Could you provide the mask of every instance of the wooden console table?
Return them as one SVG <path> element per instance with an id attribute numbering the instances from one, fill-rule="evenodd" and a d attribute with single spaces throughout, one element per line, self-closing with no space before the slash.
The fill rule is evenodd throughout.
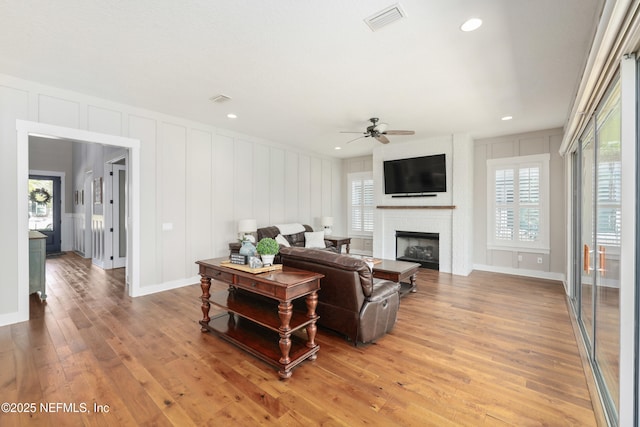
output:
<path id="1" fill-rule="evenodd" d="M 278 374 L 283 378 L 291 378 L 293 368 L 306 359 L 315 360 L 320 347 L 315 343 L 317 315 L 315 311 L 322 274 L 286 267 L 280 270 L 256 274 L 235 269 L 224 265 L 228 258 L 218 258 L 195 262 L 199 265 L 202 294 L 201 298 L 203 318 L 200 322 L 202 332 L 211 332 L 234 344 L 278 369 Z M 224 282 L 230 285 L 227 290 L 210 293 L 211 279 Z M 306 310 L 294 309 L 292 301 L 305 296 Z M 222 309 L 220 313 L 210 317 L 209 312 L 212 304 Z"/>

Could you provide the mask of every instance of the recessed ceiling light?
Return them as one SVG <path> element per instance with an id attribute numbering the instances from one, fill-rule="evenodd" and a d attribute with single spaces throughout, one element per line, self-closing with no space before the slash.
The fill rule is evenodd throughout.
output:
<path id="1" fill-rule="evenodd" d="M 341 147 L 339 146 L 337 146 L 333 148 L 336 150 L 341 150 Z"/>
<path id="2" fill-rule="evenodd" d="M 472 18 L 470 19 L 469 19 L 461 25 L 460 29 L 465 32 L 470 32 L 475 30 L 479 28 L 482 24 L 482 20 L 478 18 Z"/>
<path id="3" fill-rule="evenodd" d="M 501 118 L 502 121 L 506 121 L 511 120 L 514 118 L 511 116 L 505 116 Z"/>
<path id="4" fill-rule="evenodd" d="M 232 113 L 231 113 L 227 114 L 227 116 L 228 118 L 233 119 L 237 118 L 237 115 Z"/>

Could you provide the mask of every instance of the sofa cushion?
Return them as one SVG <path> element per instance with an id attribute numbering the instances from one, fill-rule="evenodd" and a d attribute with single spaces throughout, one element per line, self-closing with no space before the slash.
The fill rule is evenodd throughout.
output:
<path id="1" fill-rule="evenodd" d="M 289 242 L 282 234 L 278 234 L 275 238 L 276 242 L 281 245 L 285 247 L 290 247 L 290 243 Z"/>
<path id="2" fill-rule="evenodd" d="M 276 239 L 275 238 L 280 232 L 278 228 L 274 226 L 270 226 L 266 227 L 258 228 L 257 233 L 257 239 L 258 241 L 266 237 L 272 238 Z"/>
<path id="3" fill-rule="evenodd" d="M 301 233 L 297 233 L 288 235 L 284 235 L 284 236 L 289 242 L 291 246 L 300 247 L 304 247 L 305 245 L 305 232 L 299 232 Z"/>
<path id="4" fill-rule="evenodd" d="M 317 232 L 304 232 L 305 242 L 305 248 L 325 248 L 326 246 L 324 239 L 325 235 L 324 231 Z"/>

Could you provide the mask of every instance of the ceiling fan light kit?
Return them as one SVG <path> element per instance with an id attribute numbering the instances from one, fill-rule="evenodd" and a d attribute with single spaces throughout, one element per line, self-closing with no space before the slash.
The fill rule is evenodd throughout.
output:
<path id="1" fill-rule="evenodd" d="M 374 117 L 369 119 L 372 124 L 368 126 L 363 134 L 364 135 L 347 142 L 347 144 L 362 138 L 372 137 L 384 144 L 391 142 L 385 135 L 413 135 L 416 133 L 414 131 L 402 130 L 387 130 L 388 126 L 386 123 L 379 123 L 379 118 Z M 360 132 L 344 131 L 340 133 L 362 133 Z"/>

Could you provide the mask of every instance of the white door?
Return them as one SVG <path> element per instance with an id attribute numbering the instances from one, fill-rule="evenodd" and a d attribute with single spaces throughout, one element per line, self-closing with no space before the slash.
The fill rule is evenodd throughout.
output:
<path id="1" fill-rule="evenodd" d="M 92 225 L 93 203 L 93 196 L 92 191 L 93 175 L 93 171 L 86 171 L 83 190 L 80 196 L 80 202 L 84 209 L 84 225 L 83 248 L 82 252 L 84 258 L 93 258 L 93 247 L 92 249 L 93 241 Z"/>
<path id="2" fill-rule="evenodd" d="M 112 268 L 121 268 L 126 266 L 126 252 L 127 248 L 126 233 L 126 195 L 126 165 L 113 164 L 112 175 L 112 199 L 111 208 L 112 228 L 109 230 L 112 237 L 112 249 L 111 253 L 113 258 Z"/>

